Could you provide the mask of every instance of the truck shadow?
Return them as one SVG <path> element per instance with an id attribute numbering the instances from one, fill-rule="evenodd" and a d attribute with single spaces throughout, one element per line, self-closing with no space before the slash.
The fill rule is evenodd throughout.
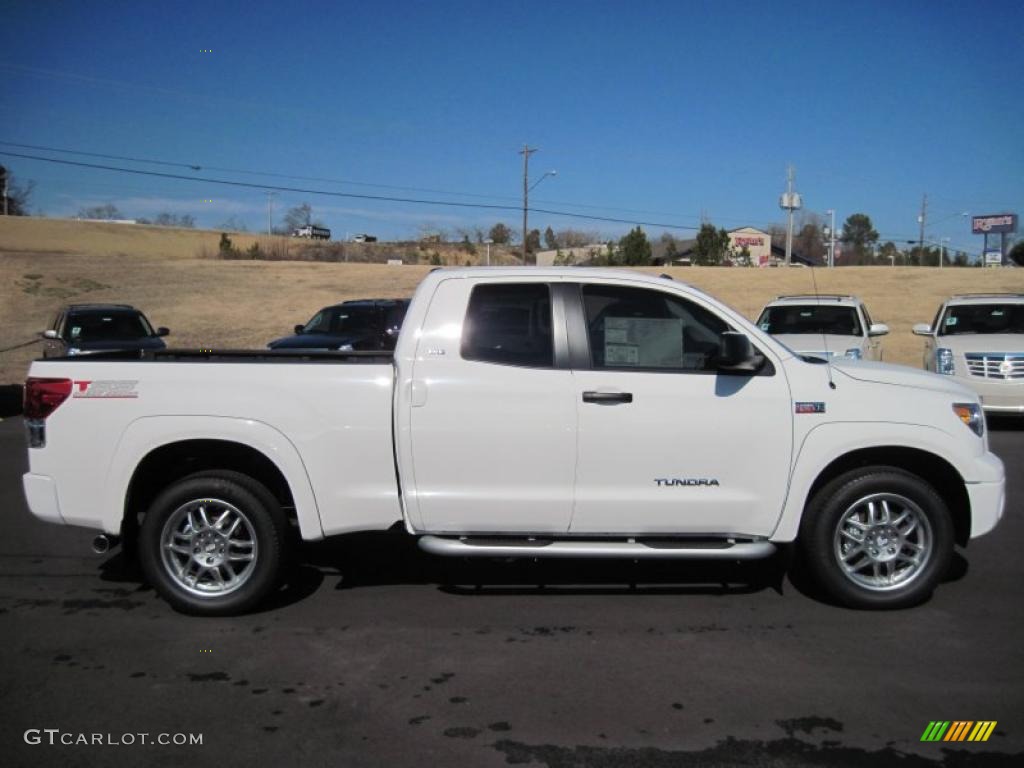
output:
<path id="1" fill-rule="evenodd" d="M 996 432 L 1000 432 L 1004 431 L 1008 432 L 1024 430 L 1024 414 L 998 414 L 988 413 L 986 416 L 986 424 L 990 431 Z"/>
<path id="2" fill-rule="evenodd" d="M 518 595 L 563 595 L 637 592 L 647 594 L 707 594 L 750 593 L 771 589 L 781 593 L 786 570 L 785 556 L 753 563 L 605 560 L 469 558 L 444 558 L 423 553 L 403 529 L 381 532 L 359 533 L 303 545 L 301 558 L 304 563 L 338 579 L 336 589 L 341 590 L 372 586 L 407 584 L 434 585 L 446 593 L 471 596 Z"/>
<path id="3" fill-rule="evenodd" d="M 0 418 L 7 418 L 21 414 L 23 407 L 23 386 L 19 384 L 12 384 L 8 385 L 0 385 Z"/>
<path id="4" fill-rule="evenodd" d="M 517 595 L 553 598 L 583 594 L 708 595 L 752 594 L 768 590 L 783 595 L 789 587 L 807 598 L 834 605 L 798 567 L 794 567 L 790 551 L 782 550 L 774 557 L 752 562 L 604 560 L 447 558 L 433 556 L 423 552 L 402 528 L 387 531 L 355 533 L 301 545 L 285 587 L 262 603 L 253 613 L 272 611 L 305 600 L 333 580 L 335 591 L 393 585 L 429 585 L 445 593 L 473 598 Z M 136 560 L 120 549 L 100 565 L 102 581 L 136 585 L 139 591 L 149 591 Z M 968 562 L 958 551 L 943 582 L 958 581 L 967 574 Z"/>

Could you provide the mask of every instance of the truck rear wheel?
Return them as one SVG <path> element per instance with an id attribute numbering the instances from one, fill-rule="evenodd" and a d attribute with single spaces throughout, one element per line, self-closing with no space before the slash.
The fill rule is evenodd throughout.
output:
<path id="1" fill-rule="evenodd" d="M 829 482 L 814 496 L 805 513 L 801 527 L 799 545 L 803 561 L 816 583 L 835 601 L 854 608 L 902 608 L 918 604 L 928 598 L 948 568 L 954 545 L 954 529 L 948 507 L 934 489 L 919 477 L 895 468 L 877 466 L 853 470 Z"/>
<path id="2" fill-rule="evenodd" d="M 226 615 L 240 613 L 253 607 L 279 586 L 281 580 L 287 537 L 287 524 L 280 506 L 266 488 L 248 476 L 232 471 L 214 471 L 189 475 L 166 488 L 153 502 L 141 525 L 138 542 L 140 562 L 148 581 L 177 611 L 197 615 Z"/>

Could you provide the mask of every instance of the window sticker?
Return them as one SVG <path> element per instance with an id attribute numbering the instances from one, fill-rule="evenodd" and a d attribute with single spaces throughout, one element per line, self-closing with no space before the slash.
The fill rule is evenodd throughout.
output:
<path id="1" fill-rule="evenodd" d="M 644 367 L 672 367 L 676 368 L 695 367 L 691 360 L 689 367 L 685 364 L 683 352 L 683 321 L 678 318 L 657 318 L 611 317 L 605 319 L 605 364 Z"/>
<path id="2" fill-rule="evenodd" d="M 606 365 L 622 365 L 637 366 L 639 363 L 639 348 L 635 345 L 606 343 L 605 359 Z"/>
<path id="3" fill-rule="evenodd" d="M 81 326 L 73 326 L 71 329 L 71 338 L 78 338 L 81 332 Z"/>
<path id="4" fill-rule="evenodd" d="M 949 315 L 945 320 L 945 326 L 956 326 L 959 318 L 953 315 Z"/>
<path id="5" fill-rule="evenodd" d="M 770 328 L 770 322 L 764 322 L 759 325 L 760 329 L 766 332 L 769 332 Z"/>

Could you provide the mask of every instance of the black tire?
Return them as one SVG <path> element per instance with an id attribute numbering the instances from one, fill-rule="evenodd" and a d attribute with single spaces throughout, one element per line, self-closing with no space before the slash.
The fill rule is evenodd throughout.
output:
<path id="1" fill-rule="evenodd" d="M 279 503 L 263 485 L 242 473 L 224 470 L 199 472 L 185 477 L 164 489 L 152 503 L 141 524 L 138 540 L 139 560 L 147 580 L 174 609 L 191 615 L 218 616 L 238 614 L 251 609 L 279 587 L 286 567 L 289 537 L 287 521 Z M 225 503 L 219 510 L 231 508 L 245 534 L 239 534 L 249 548 L 236 550 L 236 553 L 252 552 L 249 566 L 228 564 L 232 569 L 239 567 L 246 576 L 226 594 L 199 594 L 189 589 L 186 580 L 172 574 L 172 567 L 165 559 L 164 542 L 168 532 L 176 528 L 171 519 L 179 520 L 183 510 L 206 500 L 215 508 L 221 502 Z M 182 544 L 187 553 L 166 556 L 177 562 L 189 562 L 195 560 L 188 552 L 193 543 Z M 230 534 L 218 531 L 223 540 L 231 540 Z M 211 557 L 217 557 L 216 543 L 212 543 Z M 207 567 L 200 575 L 212 573 L 214 569 Z M 193 582 L 192 590 L 199 589 Z"/>
<path id="2" fill-rule="evenodd" d="M 890 609 L 910 607 L 928 599 L 949 567 L 954 545 L 954 529 L 949 508 L 933 487 L 916 475 L 893 467 L 873 466 L 850 471 L 829 482 L 818 491 L 807 506 L 801 525 L 798 546 L 801 562 L 813 582 L 828 598 L 848 607 L 864 609 Z M 882 519 L 881 502 L 886 501 L 885 517 L 897 519 L 902 512 L 910 512 L 910 521 L 916 521 L 904 535 L 899 525 L 895 527 L 881 523 L 860 527 L 868 518 L 866 500 L 873 500 L 875 519 Z M 886 574 L 891 562 L 894 575 Z M 913 556 L 920 561 L 915 566 Z"/>

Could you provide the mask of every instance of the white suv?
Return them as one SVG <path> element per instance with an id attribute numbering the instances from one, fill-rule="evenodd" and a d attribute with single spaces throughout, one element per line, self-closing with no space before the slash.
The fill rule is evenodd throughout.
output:
<path id="1" fill-rule="evenodd" d="M 926 338 L 924 354 L 924 369 L 951 376 L 978 392 L 986 412 L 1024 413 L 1024 294 L 956 294 L 941 306 L 932 325 L 920 324 L 914 326 L 913 332 Z"/>
<path id="2" fill-rule="evenodd" d="M 856 295 L 783 295 L 766 305 L 757 322 L 759 327 L 799 354 L 823 358 L 840 356 L 852 359 L 883 360 L 880 338 L 890 332 L 885 324 L 873 323 L 864 303 Z"/>

